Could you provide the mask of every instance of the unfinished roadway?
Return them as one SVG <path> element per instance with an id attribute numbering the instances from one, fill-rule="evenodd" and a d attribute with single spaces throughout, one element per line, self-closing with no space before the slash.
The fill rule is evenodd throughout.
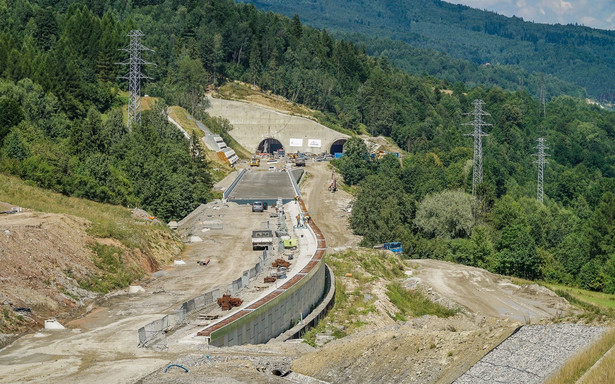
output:
<path id="1" fill-rule="evenodd" d="M 122 291 L 108 295 L 88 308 L 88 312 L 84 317 L 64 324 L 68 329 L 57 331 L 43 331 L 26 335 L 0 351 L 0 383 L 42 382 L 73 383 L 98 382 L 131 383 L 165 364 L 179 354 L 194 349 L 193 341 L 205 346 L 205 337 L 174 343 L 169 343 L 164 352 L 138 347 L 137 336 L 138 328 L 175 310 L 182 302 L 208 290 L 229 284 L 257 262 L 261 253 L 251 250 L 250 230 L 261 229 L 270 218 L 267 211 L 263 213 L 252 213 L 250 206 L 217 201 L 200 207 L 200 214 L 185 231 L 186 236 L 199 236 L 203 241 L 186 245 L 181 260 L 187 264 L 167 267 L 142 284 L 145 292 L 132 294 Z M 317 247 L 317 241 L 310 241 L 306 233 L 300 245 L 309 249 L 308 256 L 313 254 Z M 295 272 L 300 273 L 311 261 L 311 257 L 297 260 Z M 266 295 L 271 291 L 257 289 L 255 284 L 253 294 Z M 197 261 L 210 258 L 210 263 L 205 267 L 198 265 Z M 245 305 L 250 305 L 260 298 L 248 296 Z M 277 172 L 286 175 L 287 184 L 292 184 L 287 173 Z M 261 172 L 274 176 L 276 172 Z M 294 316 L 306 315 L 296 312 Z M 305 227 L 302 231 L 311 231 Z"/>

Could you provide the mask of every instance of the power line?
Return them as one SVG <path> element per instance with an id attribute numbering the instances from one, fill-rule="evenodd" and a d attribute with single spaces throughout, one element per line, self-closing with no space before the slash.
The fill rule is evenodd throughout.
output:
<path id="1" fill-rule="evenodd" d="M 545 157 L 551 156 L 544 151 L 549 148 L 544 144 L 545 140 L 543 137 L 537 139 L 538 144 L 535 148 L 539 152 L 533 156 L 537 156 L 537 160 L 534 162 L 538 164 L 537 187 L 537 200 L 543 203 L 544 201 L 544 168 L 547 161 Z"/>
<path id="2" fill-rule="evenodd" d="M 141 79 L 150 79 L 141 72 L 141 65 L 149 65 L 154 64 L 141 59 L 141 51 L 154 51 L 141 44 L 140 40 L 145 35 L 139 30 L 131 30 L 128 35 L 130 38 L 130 43 L 128 47 L 119 50 L 129 52 L 129 59 L 123 62 L 116 64 L 129 66 L 129 74 L 120 77 L 129 81 L 128 121 L 129 127 L 140 124 L 141 120 L 141 106 L 140 87 Z"/>
<path id="3" fill-rule="evenodd" d="M 490 116 L 490 114 L 484 111 L 483 108 L 484 102 L 478 98 L 473 101 L 474 108 L 473 112 L 463 114 L 473 116 L 472 122 L 462 124 L 462 125 L 473 126 L 473 132 L 464 135 L 467 136 L 472 136 L 474 140 L 473 175 L 472 188 L 472 195 L 476 197 L 477 191 L 477 187 L 483 182 L 482 159 L 482 137 L 489 136 L 482 131 L 482 127 L 493 125 L 483 121 L 483 116 Z"/>

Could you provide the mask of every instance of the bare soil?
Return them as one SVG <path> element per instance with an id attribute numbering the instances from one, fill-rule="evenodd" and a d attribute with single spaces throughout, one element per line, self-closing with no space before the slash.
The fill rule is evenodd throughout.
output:
<path id="1" fill-rule="evenodd" d="M 306 171 L 307 173 L 300 185 L 303 197 L 306 202 L 310 214 L 314 219 L 323 233 L 327 242 L 327 247 L 329 251 L 337 251 L 345 249 L 357 247 L 361 239 L 359 236 L 354 235 L 349 227 L 348 219 L 350 215 L 348 209 L 351 205 L 353 200 L 352 196 L 343 190 L 339 190 L 333 193 L 328 190 L 328 185 L 332 175 L 332 169 L 329 163 L 325 162 L 309 162 Z M 342 177 L 340 175 L 336 175 L 338 179 Z"/>
<path id="2" fill-rule="evenodd" d="M 93 262 L 91 245 L 96 243 L 114 246 L 124 251 L 123 261 L 149 274 L 158 268 L 157 259 L 169 259 L 179 251 L 179 247 L 171 241 L 163 249 L 149 250 L 147 255 L 138 249 L 128 249 L 116 240 L 96 238 L 88 235 L 87 230 L 91 224 L 88 220 L 71 215 L 39 212 L 30 210 L 23 210 L 23 212 L 0 216 L 0 258 L 2 262 L 0 269 L 0 304 L 3 314 L 0 318 L 0 333 L 19 333 L 42 325 L 44 319 L 51 316 L 61 319 L 66 319 L 74 316 L 84 309 L 83 306 L 99 295 L 81 288 L 81 284 L 102 271 Z M 15 312 L 14 308 L 24 308 L 24 311 Z"/>
<path id="3" fill-rule="evenodd" d="M 71 320 L 63 318 L 60 322 L 68 329 L 59 331 L 42 331 L 34 334 L 27 334 L 9 346 L 0 351 L 0 383 L 39 382 L 76 383 L 97 382 L 132 383 L 195 347 L 176 345 L 164 351 L 158 351 L 138 347 L 137 330 L 144 325 L 177 309 L 182 302 L 199 294 L 229 283 L 241 275 L 243 270 L 250 268 L 258 259 L 259 253 L 252 250 L 250 236 L 251 229 L 259 229 L 268 218 L 268 213 L 252 213 L 249 205 L 214 203 L 209 204 L 178 230 L 187 237 L 199 235 L 203 241 L 188 245 L 179 257 L 187 264 L 180 266 L 165 265 L 148 280 L 141 283 L 146 292 L 128 295 L 126 291 L 115 292 L 100 299 L 88 306 L 86 316 Z M 86 249 L 85 243 L 74 237 L 75 224 L 67 228 L 61 227 L 62 215 L 52 227 L 58 229 L 58 239 L 70 239 L 69 243 L 77 243 Z M 42 232 L 36 235 L 43 238 L 56 229 L 48 228 L 41 224 Z M 199 266 L 196 262 L 210 257 L 210 263 L 206 266 Z M 13 230 L 24 222 L 14 217 Z M 218 229 L 208 229 L 213 222 Z M 77 270 L 69 259 L 68 265 Z M 87 254 L 79 256 L 87 259 Z"/>
<path id="4" fill-rule="evenodd" d="M 537 285 L 520 286 L 501 276 L 489 272 L 483 269 L 435 260 L 414 260 L 410 263 L 414 268 L 414 276 L 406 281 L 407 286 L 414 289 L 417 284 L 427 288 L 427 292 L 437 301 L 442 299 L 461 307 L 468 312 L 499 318 L 506 318 L 522 323 L 528 323 L 551 318 L 567 316 L 571 314 L 571 307 L 565 299 L 558 296 L 547 288 Z"/>

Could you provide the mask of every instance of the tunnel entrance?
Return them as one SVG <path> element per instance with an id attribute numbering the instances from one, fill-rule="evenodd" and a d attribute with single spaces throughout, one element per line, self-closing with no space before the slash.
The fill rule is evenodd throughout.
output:
<path id="1" fill-rule="evenodd" d="M 331 145 L 330 152 L 331 155 L 335 155 L 335 153 L 343 153 L 344 151 L 344 146 L 347 140 L 348 139 L 338 139 Z"/>
<path id="2" fill-rule="evenodd" d="M 263 153 L 267 153 L 272 154 L 277 153 L 278 150 L 284 148 L 281 142 L 275 139 L 271 138 L 267 138 L 267 139 L 262 140 L 258 146 L 257 151 Z"/>

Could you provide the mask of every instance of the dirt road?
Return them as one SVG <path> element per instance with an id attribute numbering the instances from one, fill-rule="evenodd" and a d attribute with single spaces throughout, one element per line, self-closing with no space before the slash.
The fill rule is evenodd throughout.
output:
<path id="1" fill-rule="evenodd" d="M 341 250 L 349 248 L 356 247 L 361 239 L 359 236 L 354 235 L 348 226 L 348 218 L 350 214 L 347 209 L 353 198 L 346 192 L 339 190 L 334 193 L 329 192 L 328 185 L 332 173 L 329 162 L 309 162 L 306 168 L 307 175 L 305 181 L 300 184 L 303 197 L 312 216 L 318 224 L 327 241 L 327 246 L 329 251 Z M 337 174 L 338 179 L 342 177 Z"/>
<path id="2" fill-rule="evenodd" d="M 425 284 L 435 292 L 435 296 L 439 296 L 451 301 L 473 313 L 491 317 L 506 318 L 523 323 L 532 322 L 545 318 L 549 318 L 565 314 L 571 309 L 566 300 L 558 296 L 546 288 L 536 285 L 521 287 L 512 283 L 507 279 L 482 269 L 436 260 L 413 260 L 409 263 L 415 267 L 415 277 L 410 279 L 409 283 Z"/>

